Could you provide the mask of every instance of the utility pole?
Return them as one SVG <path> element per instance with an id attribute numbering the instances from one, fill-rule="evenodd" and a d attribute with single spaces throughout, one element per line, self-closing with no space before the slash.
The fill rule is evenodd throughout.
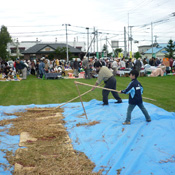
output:
<path id="1" fill-rule="evenodd" d="M 107 46 L 108 39 L 106 35 L 106 55 L 105 55 L 107 58 L 108 54 L 108 44 Z"/>
<path id="2" fill-rule="evenodd" d="M 91 40 L 90 45 L 89 45 L 85 56 L 87 56 L 87 55 L 89 51 L 90 47 L 93 48 L 91 46 L 94 40 L 95 40 L 95 35 L 94 38 Z"/>
<path id="3" fill-rule="evenodd" d="M 129 12 L 128 14 L 128 55 L 129 53 Z"/>
<path id="4" fill-rule="evenodd" d="M 130 51 L 132 52 L 132 39 L 133 41 L 132 34 L 132 27 L 135 27 L 133 26 L 129 26 L 130 28 L 130 37 L 129 37 L 131 49 Z"/>
<path id="5" fill-rule="evenodd" d="M 111 47 L 113 52 L 113 56 L 115 56 L 115 52 L 111 44 L 107 38 L 107 41 Z"/>
<path id="6" fill-rule="evenodd" d="M 126 27 L 124 27 L 124 54 L 125 58 L 127 54 L 127 48 L 126 35 Z"/>
<path id="7" fill-rule="evenodd" d="M 66 31 L 66 44 L 67 52 L 66 50 L 67 54 L 67 63 L 69 61 L 68 48 L 68 37 L 67 30 L 67 26 L 72 26 L 70 24 L 61 24 L 64 26 L 65 25 Z"/>
<path id="8" fill-rule="evenodd" d="M 94 37 L 94 54 L 95 52 L 95 37 L 96 33 L 95 28 L 94 26 L 94 33 L 93 31 Z"/>
<path id="9" fill-rule="evenodd" d="M 154 43 L 156 43 L 157 45 L 157 40 L 158 36 L 156 35 L 154 35 L 155 39 Z"/>
<path id="10" fill-rule="evenodd" d="M 89 45 L 89 29 L 90 28 L 86 27 L 87 31 L 87 52 L 90 52 L 88 51 Z M 88 55 L 88 60 L 89 58 L 89 53 L 87 53 Z"/>
<path id="11" fill-rule="evenodd" d="M 152 47 L 152 58 L 153 56 L 153 23 L 151 21 L 151 35 Z"/>
<path id="12" fill-rule="evenodd" d="M 97 44 L 97 57 L 99 60 L 99 58 L 98 45 L 98 30 L 96 30 L 96 34 Z"/>

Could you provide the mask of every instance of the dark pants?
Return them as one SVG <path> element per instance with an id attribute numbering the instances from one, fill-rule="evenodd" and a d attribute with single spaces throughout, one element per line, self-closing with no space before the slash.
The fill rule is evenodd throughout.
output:
<path id="1" fill-rule="evenodd" d="M 110 92 L 112 93 L 113 97 L 117 100 L 121 100 L 121 99 L 118 94 L 117 92 L 107 90 L 103 89 L 102 93 L 103 97 L 103 103 L 107 105 L 108 103 L 108 96 Z M 109 78 L 106 82 L 105 80 L 105 86 L 103 87 L 116 90 L 116 81 L 115 77 L 111 76 L 113 77 Z"/>
<path id="2" fill-rule="evenodd" d="M 131 118 L 131 114 L 133 110 L 136 106 L 138 106 L 144 115 L 146 119 L 147 120 L 151 120 L 151 119 L 146 109 L 143 104 L 144 103 L 142 103 L 137 105 L 133 104 L 129 104 L 127 111 L 127 113 L 126 122 L 130 122 Z"/>
<path id="3" fill-rule="evenodd" d="M 90 69 L 84 69 L 85 71 L 85 79 L 90 79 L 91 78 L 90 75 Z"/>

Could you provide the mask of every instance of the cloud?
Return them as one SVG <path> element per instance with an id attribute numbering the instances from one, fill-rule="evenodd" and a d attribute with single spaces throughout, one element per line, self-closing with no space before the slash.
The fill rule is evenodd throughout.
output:
<path id="1" fill-rule="evenodd" d="M 65 0 L 61 1 L 57 0 L 51 0 L 47 1 L 35 0 L 26 1 L 20 0 L 15 1 L 11 0 L 9 1 L 3 1 L 3 6 L 0 6 L 0 17 L 1 25 L 7 26 L 10 33 L 21 32 L 41 32 L 40 35 L 43 35 L 42 31 L 60 30 L 64 31 L 45 33 L 45 36 L 41 36 L 42 40 L 48 39 L 53 41 L 56 36 L 59 38 L 65 39 L 65 27 L 61 24 L 71 24 L 71 27 L 68 28 L 69 38 L 73 40 L 75 36 L 78 37 L 85 41 L 86 39 L 86 27 L 90 27 L 90 32 L 93 32 L 94 27 L 99 31 L 105 33 L 109 33 L 108 37 L 115 40 L 123 41 L 124 27 L 125 26 L 128 33 L 128 25 L 133 26 L 132 31 L 134 40 L 139 40 L 141 45 L 144 41 L 150 44 L 151 36 L 151 30 L 146 29 L 152 24 L 150 23 L 163 18 L 174 12 L 175 2 L 174 0 L 168 0 L 170 1 L 162 0 L 158 1 L 148 0 L 141 1 L 137 0 L 124 0 L 120 1 L 112 0 L 74 0 Z M 173 33 L 171 33 L 175 26 L 175 21 L 173 21 L 162 24 L 154 25 L 154 35 L 158 35 L 158 41 L 163 41 L 168 40 L 169 37 L 173 37 Z M 23 35 L 18 35 L 21 40 L 33 40 L 37 36 L 31 33 L 29 37 L 22 37 Z M 143 27 L 144 23 L 149 25 L 147 27 Z M 120 35 L 118 36 L 114 37 L 114 33 Z M 104 33 L 102 37 L 106 37 Z M 18 36 L 13 34 L 16 38 Z"/>

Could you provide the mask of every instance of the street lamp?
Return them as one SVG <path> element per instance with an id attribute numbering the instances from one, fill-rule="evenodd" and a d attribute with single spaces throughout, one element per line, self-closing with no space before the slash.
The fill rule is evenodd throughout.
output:
<path id="1" fill-rule="evenodd" d="M 66 31 L 66 44 L 67 52 L 66 50 L 67 54 L 67 63 L 69 61 L 68 48 L 68 37 L 67 30 L 67 26 L 72 26 L 70 24 L 62 24 L 63 27 L 65 25 Z"/>

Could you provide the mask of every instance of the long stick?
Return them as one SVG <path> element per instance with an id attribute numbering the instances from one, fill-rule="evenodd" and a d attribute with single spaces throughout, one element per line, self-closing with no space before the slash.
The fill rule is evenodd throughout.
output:
<path id="1" fill-rule="evenodd" d="M 81 102 L 83 108 L 86 118 L 87 119 L 88 119 L 87 116 L 83 103 L 80 93 L 77 83 L 76 85 L 77 89 Z"/>
<path id="2" fill-rule="evenodd" d="M 118 92 L 119 94 L 119 91 L 112 89 L 102 87 L 98 86 L 91 85 L 79 82 L 75 81 L 76 84 L 84 85 L 87 86 L 99 88 L 111 91 Z M 152 101 L 156 101 L 157 100 L 145 97 L 143 97 L 141 98 L 147 99 Z"/>
<path id="3" fill-rule="evenodd" d="M 90 90 L 88 91 L 87 91 L 84 93 L 68 101 L 64 103 L 59 106 L 56 107 L 56 109 L 64 105 L 65 105 L 70 102 L 74 101 L 76 99 L 80 98 L 80 96 L 82 96 L 92 91 Z"/>
<path id="4" fill-rule="evenodd" d="M 80 96 L 82 96 L 92 91 L 90 90 L 88 91 L 87 91 L 79 96 L 78 96 L 60 105 L 53 109 L 47 108 L 42 109 L 44 108 L 27 108 L 26 110 L 30 111 L 34 111 L 32 110 L 36 111 L 45 110 L 43 111 L 49 110 L 47 111 L 51 110 L 55 110 L 62 106 L 66 105 L 66 104 L 75 100 L 81 97 Z"/>
<path id="5" fill-rule="evenodd" d="M 112 89 L 102 87 L 98 86 L 96 86 L 92 85 L 79 82 L 75 81 L 73 81 L 77 84 L 83 85 L 87 86 L 94 87 L 107 90 L 116 92 L 120 92 L 119 91 Z"/>

